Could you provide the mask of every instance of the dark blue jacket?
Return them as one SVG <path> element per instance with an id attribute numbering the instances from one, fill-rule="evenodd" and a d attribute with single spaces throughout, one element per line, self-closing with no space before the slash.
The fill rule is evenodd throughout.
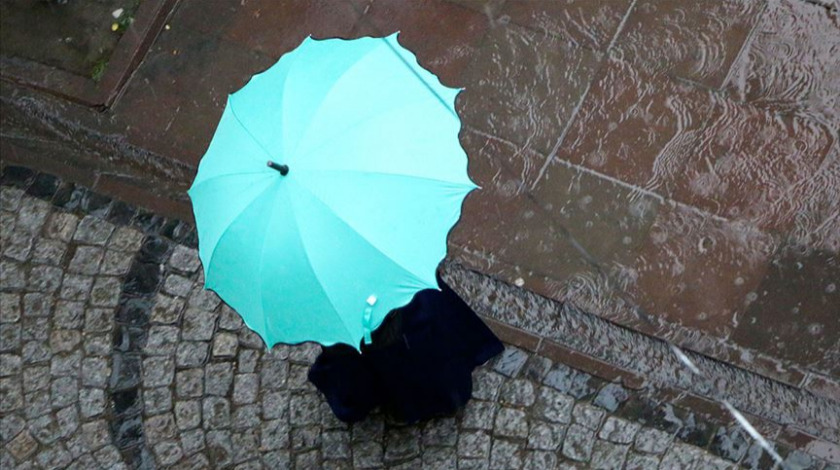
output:
<path id="1" fill-rule="evenodd" d="M 411 423 L 437 416 L 452 414 L 470 399 L 472 391 L 471 373 L 474 369 L 502 351 L 504 346 L 458 295 L 440 280 L 441 291 L 431 289 L 418 292 L 408 305 L 392 311 L 378 329 L 373 332 L 371 345 L 361 345 L 362 353 L 346 345 L 326 346 L 309 371 L 309 379 L 323 393 L 336 416 L 344 422 L 354 422 L 362 419 L 378 405 L 397 422 Z"/>

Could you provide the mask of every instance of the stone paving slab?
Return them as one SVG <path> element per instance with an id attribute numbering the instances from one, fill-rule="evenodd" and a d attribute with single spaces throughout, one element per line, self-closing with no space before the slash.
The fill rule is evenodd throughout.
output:
<path id="1" fill-rule="evenodd" d="M 378 413 L 352 426 L 336 421 L 323 399 L 305 377 L 320 349 L 317 345 L 277 346 L 269 350 L 217 296 L 204 290 L 194 231 L 185 223 L 160 217 L 75 186 L 68 198 L 63 181 L 17 167 L 3 167 L 1 248 L 2 246 L 0 389 L 0 462 L 3 468 L 535 468 L 772 468 L 767 455 L 739 428 L 660 398 L 656 387 L 630 388 L 509 344 L 504 353 L 475 372 L 473 399 L 460 413 L 411 426 L 392 424 Z M 836 444 L 783 434 L 775 446 L 791 468 L 826 469 L 837 463 Z"/>
<path id="2" fill-rule="evenodd" d="M 749 0 L 724 0 L 713 2 L 663 2 L 655 0 L 640 0 L 628 16 L 625 27 L 616 43 L 616 54 L 635 64 L 638 68 L 657 73 L 663 73 L 719 89 L 728 75 L 734 61 L 739 57 L 743 45 L 760 19 L 766 7 L 766 3 Z"/>

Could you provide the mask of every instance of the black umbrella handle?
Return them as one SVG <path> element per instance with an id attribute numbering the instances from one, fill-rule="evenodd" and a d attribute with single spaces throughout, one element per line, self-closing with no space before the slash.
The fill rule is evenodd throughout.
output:
<path id="1" fill-rule="evenodd" d="M 277 163 L 269 160 L 267 163 L 267 166 L 278 171 L 279 171 L 282 176 L 286 176 L 287 175 L 289 171 L 289 167 L 286 165 Z"/>

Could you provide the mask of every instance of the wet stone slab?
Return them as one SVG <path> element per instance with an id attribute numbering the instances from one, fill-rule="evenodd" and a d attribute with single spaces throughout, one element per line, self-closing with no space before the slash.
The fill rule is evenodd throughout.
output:
<path id="1" fill-rule="evenodd" d="M 791 1 L 769 2 L 754 32 L 754 39 L 746 45 L 746 50 L 732 68 L 727 87 L 738 99 L 783 112 L 798 111 L 820 120 L 825 120 L 835 127 L 840 123 L 840 107 L 837 102 L 840 95 L 840 77 L 835 64 L 823 59 L 831 56 L 840 46 L 840 26 L 830 9 L 815 3 Z"/>
<path id="2" fill-rule="evenodd" d="M 752 348 L 773 351 L 775 356 L 794 359 L 832 376 L 840 375 L 840 346 L 831 338 L 837 338 L 840 333 L 836 320 L 836 306 L 840 301 L 840 263 L 835 255 L 822 251 L 805 251 L 798 247 L 789 246 L 782 249 L 772 262 L 773 268 L 753 292 L 754 300 L 744 314 L 743 320 L 753 331 L 750 335 L 744 330 L 737 330 L 733 340 Z"/>
<path id="3" fill-rule="evenodd" d="M 710 87 L 721 87 L 732 65 L 764 9 L 764 3 L 750 0 L 724 0 L 713 2 L 665 2 L 653 0 L 640 0 L 628 16 L 626 24 L 616 42 L 616 53 L 645 70 L 672 75 L 698 82 Z"/>
<path id="4" fill-rule="evenodd" d="M 205 151 L 226 103 L 226 96 L 242 87 L 252 75 L 268 68 L 276 60 L 236 44 L 216 38 L 210 38 L 178 26 L 178 15 L 173 20 L 174 27 L 168 31 L 163 31 L 150 50 L 136 76 L 145 87 L 127 89 L 124 96 L 113 107 L 113 117 L 121 126 L 120 131 L 132 142 L 142 143 L 143 147 L 160 154 L 177 156 L 177 159 L 196 165 Z M 156 100 L 147 99 L 152 92 Z M 220 62 L 230 64 L 226 66 L 218 66 Z M 187 181 L 182 181 L 183 186 L 187 189 Z M 168 119 L 158 119 L 163 114 Z"/>
<path id="5" fill-rule="evenodd" d="M 480 130 L 533 151 L 549 154 L 569 121 L 576 105 L 581 98 L 594 74 L 600 59 L 599 53 L 585 49 L 572 47 L 557 38 L 509 23 L 490 30 L 465 77 L 466 90 L 458 101 L 458 111 L 464 126 Z"/>
<path id="6" fill-rule="evenodd" d="M 558 153 L 561 159 L 619 179 L 625 183 L 733 220 L 743 220 L 761 229 L 790 230 L 794 213 L 786 208 L 789 198 L 776 193 L 772 188 L 788 186 L 792 192 L 806 183 L 828 157 L 833 142 L 828 128 L 815 121 L 794 117 L 781 118 L 764 109 L 744 105 L 738 106 L 727 99 L 669 79 L 649 74 L 649 70 L 621 60 L 612 59 L 607 63 L 588 94 Z"/>
<path id="7" fill-rule="evenodd" d="M 373 2 L 363 9 L 364 2 L 356 2 L 364 13 L 351 33 L 352 37 L 368 36 L 379 37 L 399 32 L 398 40 L 402 46 L 414 52 L 420 65 L 436 75 L 443 84 L 451 87 L 464 86 L 462 76 L 468 65 L 472 62 L 490 24 L 486 15 L 471 9 L 443 0 L 438 0 L 407 3 L 399 0 L 384 0 Z"/>

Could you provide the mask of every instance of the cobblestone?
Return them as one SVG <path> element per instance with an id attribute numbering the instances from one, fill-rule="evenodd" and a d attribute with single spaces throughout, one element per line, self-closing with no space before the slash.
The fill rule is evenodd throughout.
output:
<path id="1" fill-rule="evenodd" d="M 93 283 L 94 278 L 90 276 L 71 274 L 64 276 L 59 295 L 60 299 L 64 299 L 84 302 L 88 299 Z"/>
<path id="2" fill-rule="evenodd" d="M 257 399 L 259 388 L 259 375 L 251 373 L 249 374 L 238 374 L 235 378 L 233 396 L 233 402 L 238 405 L 254 403 Z"/>
<path id="3" fill-rule="evenodd" d="M 63 212 L 31 202 L 20 206 L 39 211 L 24 223 L 31 228 L 43 222 L 43 233 L 33 238 L 34 253 L 22 262 L 17 255 L 3 257 L 0 327 L 3 337 L 0 361 L 0 438 L 7 451 L 2 457 L 9 467 L 134 468 L 142 454 L 148 468 L 289 468 L 294 465 L 318 468 L 622 468 L 726 468 L 746 455 L 738 429 L 720 428 L 705 450 L 673 439 L 673 434 L 615 415 L 635 392 L 615 383 L 604 384 L 590 375 L 511 346 L 503 356 L 478 369 L 474 376 L 474 399 L 454 417 L 445 417 L 411 426 L 396 426 L 376 414 L 354 426 L 338 422 L 305 376 L 319 349 L 313 346 L 278 346 L 269 350 L 215 294 L 205 292 L 196 250 L 147 239 L 137 230 Z M 141 247 L 154 275 L 167 281 L 147 293 L 125 288 L 128 268 L 139 259 Z M 65 248 L 68 255 L 54 265 L 42 264 Z M 801 453 L 788 458 L 800 463 L 811 457 Z M 3 186 L 4 199 L 15 195 Z"/>
<path id="4" fill-rule="evenodd" d="M 659 468 L 660 461 L 657 456 L 644 454 L 638 454 L 630 451 L 626 459 L 624 468 L 627 470 L 655 470 Z"/>
<path id="5" fill-rule="evenodd" d="M 552 422 L 567 423 L 571 423 L 571 413 L 575 403 L 573 399 L 553 389 L 546 387 L 541 387 L 539 397 L 537 403 L 538 411 L 544 418 Z"/>
<path id="6" fill-rule="evenodd" d="M 508 377 L 515 377 L 523 367 L 528 358 L 528 354 L 517 348 L 511 347 L 506 349 L 494 362 L 493 369 L 498 372 Z"/>
<path id="7" fill-rule="evenodd" d="M 62 241 L 67 242 L 71 240 L 74 233 L 79 222 L 79 218 L 72 214 L 57 212 L 53 212 L 50 217 L 45 229 L 45 237 Z"/>
<path id="8" fill-rule="evenodd" d="M 81 220 L 76 229 L 73 240 L 82 243 L 97 245 L 104 245 L 115 228 L 113 225 L 94 216 L 86 216 Z"/>
<path id="9" fill-rule="evenodd" d="M 219 333 L 214 339 L 212 349 L 213 356 L 218 357 L 234 357 L 236 353 L 238 345 L 238 338 L 236 335 L 229 333 Z"/>
<path id="10" fill-rule="evenodd" d="M 104 391 L 99 389 L 85 388 L 80 391 L 79 402 L 80 410 L 82 418 L 92 418 L 104 413 L 106 406 Z"/>
<path id="11" fill-rule="evenodd" d="M 183 339 L 201 341 L 210 341 L 212 337 L 215 321 L 215 314 L 209 311 L 201 310 L 193 308 L 188 308 L 184 314 L 184 319 L 182 335 Z"/>
<path id="12" fill-rule="evenodd" d="M 629 449 L 629 445 L 621 445 L 603 441 L 598 441 L 594 444 L 591 462 L 591 468 L 596 469 L 601 469 L 605 470 L 621 468 L 624 462 L 625 457 Z"/>
<path id="13" fill-rule="evenodd" d="M 518 379 L 505 383 L 501 390 L 501 401 L 510 405 L 527 407 L 533 405 L 536 399 L 533 383 L 530 380 Z"/>
<path id="14" fill-rule="evenodd" d="M 174 359 L 165 357 L 152 357 L 143 360 L 143 382 L 145 386 L 150 387 L 168 386 L 173 381 L 175 370 Z"/>
<path id="15" fill-rule="evenodd" d="M 47 317 L 51 314 L 53 300 L 52 296 L 45 295 L 37 293 L 28 293 L 23 298 L 23 315 L 26 317 Z"/>
<path id="16" fill-rule="evenodd" d="M 169 265 L 176 270 L 190 274 L 196 271 L 200 265 L 197 250 L 178 245 L 173 251 L 169 260 Z"/>
<path id="17" fill-rule="evenodd" d="M 101 274 L 110 275 L 122 276 L 128 273 L 133 257 L 133 253 L 129 252 L 124 252 L 113 250 L 107 250 L 104 255 L 100 270 Z"/>
<path id="18" fill-rule="evenodd" d="M 119 279 L 114 277 L 98 277 L 94 282 L 91 293 L 91 305 L 101 307 L 114 307 L 117 305 L 121 289 L 121 283 Z"/>
<path id="19" fill-rule="evenodd" d="M 637 434 L 634 447 L 641 452 L 656 454 L 660 454 L 665 451 L 672 440 L 672 436 L 665 432 L 654 428 L 644 428 Z"/>
<path id="20" fill-rule="evenodd" d="M 174 296 L 185 297 L 189 294 L 193 284 L 191 280 L 178 274 L 169 274 L 165 279 L 163 288 L 163 292 Z"/>
<path id="21" fill-rule="evenodd" d="M 582 399 L 594 393 L 596 390 L 591 383 L 592 377 L 585 373 L 571 368 L 563 364 L 556 364 L 553 368 L 547 375 L 544 381 L 545 384 L 573 397 L 577 399 Z"/>
<path id="22" fill-rule="evenodd" d="M 423 446 L 454 446 L 457 441 L 458 430 L 455 418 L 440 418 L 428 422 L 423 430 L 422 437 Z"/>
<path id="23" fill-rule="evenodd" d="M 0 323 L 13 323 L 19 321 L 21 316 L 21 302 L 20 295 L 15 293 L 2 293 L 0 296 Z"/>
<path id="24" fill-rule="evenodd" d="M 490 461 L 490 468 L 495 470 L 514 469 L 520 468 L 522 464 L 519 454 L 519 447 L 517 443 L 502 439 L 496 439 L 493 443 Z"/>
<path id="25" fill-rule="evenodd" d="M 592 431 L 579 424 L 572 424 L 569 428 L 566 434 L 563 445 L 562 450 L 563 455 L 574 461 L 587 461 L 590 459 L 595 439 Z"/>
<path id="26" fill-rule="evenodd" d="M 599 433 L 599 438 L 603 439 L 610 442 L 621 444 L 629 444 L 633 442 L 636 434 L 641 427 L 640 424 L 627 421 L 623 419 L 615 417 L 609 417 L 602 428 Z"/>
<path id="27" fill-rule="evenodd" d="M 711 447 L 716 453 L 729 460 L 736 462 L 740 460 L 746 453 L 751 443 L 748 439 L 748 436 L 744 430 L 738 427 L 726 428 L 720 427 L 713 438 Z"/>
<path id="28" fill-rule="evenodd" d="M 221 363 L 210 363 L 205 368 L 205 393 L 212 395 L 227 396 L 233 382 L 233 374 L 234 368 L 233 363 L 227 362 Z"/>
<path id="29" fill-rule="evenodd" d="M 59 264 L 63 258 L 67 250 L 67 244 L 62 242 L 43 238 L 38 240 L 34 247 L 32 258 L 34 262 L 55 265 Z"/>
<path id="30" fill-rule="evenodd" d="M 527 442 L 527 448 L 532 449 L 550 451 L 557 451 L 564 439 L 567 427 L 564 425 L 539 421 L 535 421 L 531 426 Z"/>
<path id="31" fill-rule="evenodd" d="M 172 410 L 172 393 L 168 387 L 159 387 L 144 390 L 143 397 L 144 411 L 150 415 L 166 412 Z"/>
<path id="32" fill-rule="evenodd" d="M 23 385 L 26 390 L 33 391 L 41 390 L 47 388 L 49 384 L 49 366 L 37 366 L 33 365 L 26 368 L 23 372 Z"/>
<path id="33" fill-rule="evenodd" d="M 526 415 L 523 411 L 519 410 L 502 407 L 498 412 L 495 419 L 494 434 L 501 436 L 517 438 L 525 438 L 528 434 L 528 424 Z"/>
<path id="34" fill-rule="evenodd" d="M 179 367 L 197 367 L 203 365 L 207 356 L 208 344 L 201 342 L 179 342 L 177 346 L 176 355 L 176 365 Z"/>
<path id="35" fill-rule="evenodd" d="M 605 413 L 600 409 L 584 403 L 578 403 L 573 410 L 573 421 L 591 430 L 598 430 Z"/>
<path id="36" fill-rule="evenodd" d="M 27 285 L 31 291 L 43 294 L 52 294 L 60 287 L 63 276 L 63 272 L 61 268 L 53 266 L 32 266 L 28 277 L 29 281 Z M 12 276 L 21 271 L 20 268 L 9 268 Z M 15 287 L 24 287 L 21 283 L 15 282 Z M 1 269 L 6 272 L 6 266 Z"/>
<path id="37" fill-rule="evenodd" d="M 180 316 L 184 304 L 183 300 L 161 295 L 159 294 L 155 299 L 154 306 L 152 310 L 151 321 L 155 323 L 169 324 L 173 324 L 177 322 Z"/>
<path id="38" fill-rule="evenodd" d="M 140 249 L 143 238 L 143 234 L 129 227 L 120 227 L 115 230 L 112 238 L 110 241 L 109 247 L 115 250 L 133 253 Z"/>

